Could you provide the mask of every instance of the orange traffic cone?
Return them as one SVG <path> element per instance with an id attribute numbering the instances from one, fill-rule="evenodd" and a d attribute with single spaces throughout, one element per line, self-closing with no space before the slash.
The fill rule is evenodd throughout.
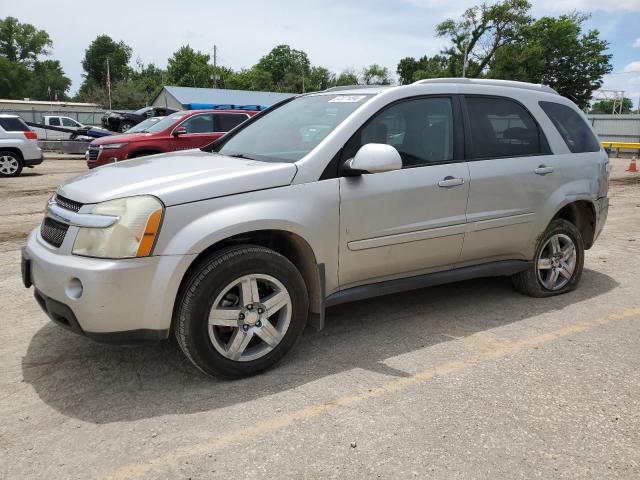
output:
<path id="1" fill-rule="evenodd" d="M 631 160 L 629 167 L 626 171 L 631 172 L 638 173 L 636 161 L 636 156 L 634 155 Z"/>

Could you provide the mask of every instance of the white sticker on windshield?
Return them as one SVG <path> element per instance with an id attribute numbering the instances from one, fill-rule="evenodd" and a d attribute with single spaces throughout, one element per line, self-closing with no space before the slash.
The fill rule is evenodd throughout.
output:
<path id="1" fill-rule="evenodd" d="M 367 97 L 364 95 L 340 95 L 342 96 L 337 96 L 328 101 L 330 102 L 328 103 L 356 103 L 361 101 Z"/>

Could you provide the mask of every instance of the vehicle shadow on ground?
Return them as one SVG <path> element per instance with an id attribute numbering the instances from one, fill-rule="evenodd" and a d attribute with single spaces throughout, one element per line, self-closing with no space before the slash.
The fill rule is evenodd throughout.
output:
<path id="1" fill-rule="evenodd" d="M 611 277 L 592 270 L 585 270 L 580 287 L 572 293 L 546 299 L 534 299 L 516 293 L 506 278 L 482 279 L 402 293 L 334 307 L 327 311 L 326 328 L 321 332 L 307 331 L 299 345 L 273 370 L 252 378 L 230 381 L 206 377 L 193 367 L 174 344 L 169 342 L 143 347 L 117 347 L 100 345 L 48 323 L 35 334 L 22 361 L 22 375 L 45 403 L 65 415 L 94 423 L 128 421 L 170 414 L 182 414 L 209 411 L 271 395 L 344 371 L 360 368 L 397 376 L 409 375 L 383 364 L 386 359 L 556 310 L 604 294 L 619 286 Z"/>

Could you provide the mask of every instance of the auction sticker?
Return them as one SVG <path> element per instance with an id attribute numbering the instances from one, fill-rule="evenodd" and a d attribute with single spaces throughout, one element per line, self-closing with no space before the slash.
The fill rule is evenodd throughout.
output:
<path id="1" fill-rule="evenodd" d="M 364 95 L 341 95 L 335 97 L 330 100 L 329 99 L 329 103 L 356 103 L 361 101 L 367 97 Z"/>

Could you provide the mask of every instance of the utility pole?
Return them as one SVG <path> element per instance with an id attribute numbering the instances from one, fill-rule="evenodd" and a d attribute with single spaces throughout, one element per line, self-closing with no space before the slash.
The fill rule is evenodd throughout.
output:
<path id="1" fill-rule="evenodd" d="M 108 90 L 109 108 L 110 111 L 112 108 L 111 89 L 110 71 L 109 68 L 109 58 L 107 58 L 107 78 L 106 82 Z"/>
<path id="2" fill-rule="evenodd" d="M 213 74 L 213 88 L 217 88 L 217 47 L 215 44 L 213 47 L 213 65 L 214 69 Z"/>
<path id="3" fill-rule="evenodd" d="M 468 58 L 468 42 L 465 42 L 464 48 L 463 67 L 462 74 L 462 78 L 464 78 L 466 77 L 466 73 Z"/>

